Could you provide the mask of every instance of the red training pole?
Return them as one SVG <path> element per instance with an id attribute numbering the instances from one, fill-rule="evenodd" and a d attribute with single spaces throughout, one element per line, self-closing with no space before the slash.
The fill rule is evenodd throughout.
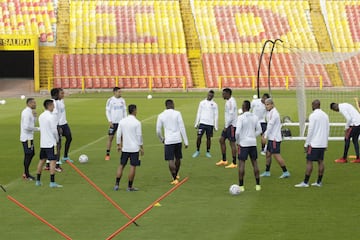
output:
<path id="1" fill-rule="evenodd" d="M 125 216 L 130 220 L 132 220 L 131 216 L 126 213 L 125 210 L 124 210 L 113 200 L 102 190 L 90 179 L 83 173 L 72 163 L 69 161 L 65 161 L 81 176 L 91 185 L 100 193 L 115 207 Z M 140 226 L 135 221 L 131 221 L 137 226 Z"/>
<path id="2" fill-rule="evenodd" d="M 107 238 L 106 239 L 106 240 L 110 240 L 112 239 L 118 234 L 130 225 L 130 224 L 138 219 L 151 209 L 152 209 L 154 205 L 166 197 L 187 181 L 189 177 L 186 177 L 172 188 L 169 190 L 164 194 L 157 199 L 151 204 L 141 212 L 132 219 L 127 223 L 117 230 Z"/>
<path id="3" fill-rule="evenodd" d="M 35 217 L 47 225 L 61 235 L 66 239 L 71 240 L 72 238 L 67 235 L 57 228 L 51 224 L 34 212 L 18 201 L 14 198 L 8 195 L 7 198 L 22 208 Z"/>

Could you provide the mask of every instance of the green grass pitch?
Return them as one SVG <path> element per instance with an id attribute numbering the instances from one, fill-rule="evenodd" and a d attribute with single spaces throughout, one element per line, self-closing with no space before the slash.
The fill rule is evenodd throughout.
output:
<path id="1" fill-rule="evenodd" d="M 333 160 L 341 156 L 344 142 L 330 142 L 326 153 L 325 172 L 322 188 L 297 189 L 293 186 L 303 180 L 305 168 L 303 141 L 284 141 L 281 147 L 283 156 L 292 175 L 289 179 L 279 179 L 281 170 L 275 161 L 272 166 L 271 177 L 261 179 L 262 191 L 256 193 L 251 164 L 247 161 L 245 180 L 246 191 L 238 196 L 232 196 L 227 192 L 230 185 L 238 182 L 236 169 L 225 169 L 214 165 L 220 158 L 219 137 L 221 131 L 215 132 L 212 143 L 212 160 L 204 157 L 205 147 L 204 137 L 200 156 L 194 160 L 191 156 L 195 150 L 196 132 L 193 126 L 199 101 L 205 98 L 207 92 L 174 93 L 156 92 L 152 93 L 154 99 L 148 100 L 145 92 L 140 93 L 124 91 L 123 96 L 128 104 L 136 104 L 138 108 L 138 119 L 142 121 L 145 154 L 142 159 L 142 166 L 137 169 L 134 186 L 140 188 L 140 192 L 126 192 L 128 165 L 125 171 L 118 193 L 112 190 L 116 169 L 119 163 L 119 156 L 113 143 L 111 161 L 104 161 L 105 148 L 107 136 L 107 122 L 105 116 L 105 102 L 112 92 L 102 93 L 74 94 L 66 97 L 67 118 L 73 134 L 73 140 L 70 151 L 70 157 L 75 160 L 76 166 L 94 182 L 131 216 L 137 215 L 151 203 L 171 188 L 167 163 L 163 159 L 163 148 L 156 136 L 155 129 L 156 117 L 164 108 L 164 101 L 171 97 L 175 102 L 175 108 L 181 111 L 185 122 L 190 145 L 188 149 L 183 149 L 183 158 L 180 174 L 182 179 L 188 176 L 189 180 L 166 198 L 160 202 L 162 206 L 153 208 L 137 221 L 140 227 L 131 225 L 113 239 L 155 239 L 160 240 L 205 239 L 209 240 L 256 239 L 276 240 L 283 239 L 301 240 L 306 239 L 358 239 L 360 235 L 358 224 L 359 218 L 359 181 L 360 164 L 335 164 Z M 65 239 L 57 233 L 6 198 L 7 193 L 71 237 L 78 240 L 93 239 L 105 239 L 129 220 L 68 165 L 64 165 L 64 172 L 56 174 L 56 180 L 65 186 L 61 189 L 50 189 L 48 185 L 49 179 L 47 171 L 43 173 L 43 187 L 35 187 L 34 182 L 21 180 L 23 155 L 19 137 L 20 112 L 25 107 L 25 101 L 18 98 L 8 98 L 6 105 L 0 105 L 0 182 L 8 191 L 0 193 L 0 239 Z M 273 91 L 275 103 L 282 116 L 288 115 L 295 119 L 297 113 L 295 91 Z M 221 92 L 216 92 L 215 99 L 219 107 L 219 127 L 222 128 L 224 119 L 224 101 L 221 97 Z M 234 91 L 239 108 L 243 100 L 252 98 L 254 91 Z M 30 169 L 34 175 L 39 153 L 39 133 L 35 133 L 36 154 Z M 80 154 L 87 154 L 90 161 L 86 164 L 80 164 L 77 160 Z M 265 158 L 260 155 L 258 160 L 261 172 L 265 166 Z M 43 110 L 42 103 L 44 99 L 39 97 L 37 101 L 39 115 Z M 317 166 L 315 166 L 310 182 L 315 181 L 317 174 Z M 353 146 L 350 146 L 350 155 L 354 153 Z M 230 153 L 228 146 L 228 158 Z"/>

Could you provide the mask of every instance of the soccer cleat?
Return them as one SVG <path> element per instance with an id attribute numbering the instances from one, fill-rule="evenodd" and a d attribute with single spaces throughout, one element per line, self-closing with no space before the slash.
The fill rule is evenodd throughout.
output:
<path id="1" fill-rule="evenodd" d="M 172 183 L 170 184 L 175 185 L 179 183 L 179 180 L 176 179 L 170 182 Z"/>
<path id="2" fill-rule="evenodd" d="M 302 182 L 293 186 L 296 186 L 294 187 L 301 188 L 305 188 L 309 187 L 309 184 L 304 182 Z"/>
<path id="3" fill-rule="evenodd" d="M 255 188 L 256 191 L 260 191 L 261 189 L 261 185 L 256 185 Z"/>
<path id="4" fill-rule="evenodd" d="M 200 154 L 200 153 L 201 152 L 197 151 L 191 156 L 194 158 L 198 157 Z"/>
<path id="5" fill-rule="evenodd" d="M 24 174 L 23 173 L 23 178 L 24 180 L 33 181 L 35 180 L 35 177 L 31 176 L 32 175 L 27 176 Z"/>
<path id="6" fill-rule="evenodd" d="M 343 158 L 338 158 L 340 159 L 336 159 L 335 162 L 336 163 L 347 163 L 347 159 Z"/>
<path id="7" fill-rule="evenodd" d="M 211 158 L 213 156 L 209 153 L 211 152 L 206 152 L 206 154 L 205 154 L 207 158 Z"/>
<path id="8" fill-rule="evenodd" d="M 315 182 L 311 184 L 311 186 L 320 187 L 322 186 L 322 183 Z"/>
<path id="9" fill-rule="evenodd" d="M 110 159 L 110 155 L 106 155 L 105 158 L 106 161 L 109 161 Z"/>
<path id="10" fill-rule="evenodd" d="M 217 162 L 216 165 L 217 166 L 224 166 L 228 165 L 228 161 L 225 161 L 221 160 Z"/>
<path id="11" fill-rule="evenodd" d="M 59 172 L 59 173 L 63 171 L 63 169 L 59 166 L 60 167 L 55 167 L 55 171 Z"/>
<path id="12" fill-rule="evenodd" d="M 179 181 L 180 177 L 179 174 L 178 176 L 177 174 L 176 179 L 178 179 Z"/>
<path id="13" fill-rule="evenodd" d="M 261 151 L 260 154 L 264 156 L 266 155 L 266 151 Z"/>
<path id="14" fill-rule="evenodd" d="M 243 186 L 239 186 L 240 188 L 239 187 L 240 191 L 240 192 L 244 192 L 245 191 L 245 187 Z"/>
<path id="15" fill-rule="evenodd" d="M 49 166 L 45 166 L 44 169 L 45 171 L 49 171 L 50 169 L 50 167 Z"/>
<path id="16" fill-rule="evenodd" d="M 237 164 L 232 163 L 224 167 L 228 169 L 233 168 L 237 168 Z"/>
<path id="17" fill-rule="evenodd" d="M 290 177 L 290 174 L 287 170 L 286 172 L 282 172 L 284 173 L 278 178 L 282 178 L 281 179 Z"/>
<path id="18" fill-rule="evenodd" d="M 40 181 L 36 180 L 35 185 L 36 186 L 41 186 L 42 184 Z"/>
<path id="19" fill-rule="evenodd" d="M 58 184 L 55 182 L 50 182 L 49 187 L 52 188 L 62 188 L 63 186 L 59 184 Z"/>
<path id="20" fill-rule="evenodd" d="M 270 177 L 271 175 L 270 171 L 266 171 L 261 174 L 260 173 L 260 177 Z"/>
<path id="21" fill-rule="evenodd" d="M 119 185 L 115 185 L 113 189 L 114 191 L 118 191 L 119 189 Z"/>
<path id="22" fill-rule="evenodd" d="M 351 163 L 360 163 L 360 158 L 358 158 L 356 159 L 351 161 Z"/>
<path id="23" fill-rule="evenodd" d="M 140 190 L 139 189 L 134 187 L 129 187 L 128 186 L 127 191 L 131 192 L 136 191 Z"/>
<path id="24" fill-rule="evenodd" d="M 73 159 L 72 161 L 69 157 L 63 157 L 61 161 L 63 163 L 67 162 L 68 161 L 72 163 L 73 163 Z"/>

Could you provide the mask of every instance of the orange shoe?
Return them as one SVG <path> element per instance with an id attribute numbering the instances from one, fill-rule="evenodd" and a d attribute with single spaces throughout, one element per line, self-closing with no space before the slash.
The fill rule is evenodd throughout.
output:
<path id="1" fill-rule="evenodd" d="M 356 159 L 351 161 L 351 163 L 360 163 L 360 158 L 358 158 Z"/>
<path id="2" fill-rule="evenodd" d="M 343 158 L 338 158 L 340 159 L 336 159 L 335 162 L 336 163 L 347 163 L 347 160 Z"/>
<path id="3" fill-rule="evenodd" d="M 229 169 L 230 168 L 237 168 L 237 164 L 234 164 L 232 163 L 224 167 L 227 168 Z"/>
<path id="4" fill-rule="evenodd" d="M 171 184 L 174 185 L 178 184 L 180 182 L 176 179 L 172 181 Z"/>
<path id="5" fill-rule="evenodd" d="M 110 155 L 106 155 L 105 158 L 106 161 L 109 161 L 110 159 Z"/>
<path id="6" fill-rule="evenodd" d="M 228 161 L 225 161 L 221 160 L 217 162 L 216 165 L 217 166 L 224 166 L 228 165 Z"/>

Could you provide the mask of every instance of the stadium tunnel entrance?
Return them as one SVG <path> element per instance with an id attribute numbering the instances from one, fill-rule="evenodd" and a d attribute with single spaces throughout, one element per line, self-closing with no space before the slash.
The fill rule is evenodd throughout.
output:
<path id="1" fill-rule="evenodd" d="M 27 80 L 34 80 L 34 51 L 26 50 L 28 51 L 0 51 L 0 79 L 7 79 L 11 78 Z"/>

